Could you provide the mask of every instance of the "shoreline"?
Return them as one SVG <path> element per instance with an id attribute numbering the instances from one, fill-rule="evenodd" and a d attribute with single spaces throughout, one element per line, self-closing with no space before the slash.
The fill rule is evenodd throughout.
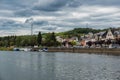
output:
<path id="1" fill-rule="evenodd" d="M 45 52 L 64 52 L 77 53 L 86 53 L 93 54 L 91 53 L 98 54 L 105 54 L 116 55 L 120 55 L 120 48 L 56 48 L 50 47 L 52 48 L 49 47 L 47 51 L 42 51 Z M 13 48 L 7 47 L 0 47 L 0 51 L 14 51 Z M 41 49 L 39 48 L 31 48 L 33 49 L 32 52 L 37 52 L 35 51 L 41 52 L 39 50 Z"/>
<path id="2" fill-rule="evenodd" d="M 0 51 L 13 51 L 13 48 L 11 47 L 0 47 Z"/>
<path id="3" fill-rule="evenodd" d="M 90 53 L 103 54 L 109 54 L 116 55 L 120 55 L 120 49 L 116 48 L 48 48 L 48 52 L 66 52 L 79 53 Z"/>

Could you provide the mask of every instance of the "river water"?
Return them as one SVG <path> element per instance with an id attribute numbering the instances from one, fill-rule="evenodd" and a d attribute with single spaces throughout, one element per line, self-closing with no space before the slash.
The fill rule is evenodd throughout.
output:
<path id="1" fill-rule="evenodd" d="M 0 80 L 120 80 L 120 56 L 104 55 L 91 54 L 83 53 L 85 54 L 73 53 L 65 53 L 59 52 L 55 53 L 37 52 L 11 52 L 1 51 L 0 54 Z"/>

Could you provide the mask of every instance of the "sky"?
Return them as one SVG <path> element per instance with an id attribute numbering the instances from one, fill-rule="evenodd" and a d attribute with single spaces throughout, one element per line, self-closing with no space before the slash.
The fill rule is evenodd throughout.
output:
<path id="1" fill-rule="evenodd" d="M 100 29 L 112 27 L 120 27 L 120 0 L 0 0 L 0 36 L 21 35 L 30 35 L 31 33 L 31 24 L 33 24 L 33 33 L 36 34 L 40 31 L 44 33 L 47 32 L 61 32 L 70 30 L 76 28 L 84 28 L 88 27 L 98 29 Z"/>

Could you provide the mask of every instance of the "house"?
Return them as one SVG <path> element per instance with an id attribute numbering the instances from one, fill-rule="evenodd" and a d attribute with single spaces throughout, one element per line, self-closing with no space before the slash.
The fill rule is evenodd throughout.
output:
<path id="1" fill-rule="evenodd" d="M 78 37 L 75 36 L 70 39 L 70 40 L 78 42 L 79 41 Z"/>
<path id="2" fill-rule="evenodd" d="M 108 31 L 98 32 L 100 33 L 95 34 L 95 39 L 98 40 L 108 40 L 109 39 L 114 40 L 115 39 L 114 34 L 114 30 L 113 32 L 110 28 Z"/>
<path id="3" fill-rule="evenodd" d="M 120 39 L 120 30 L 116 31 L 114 33 L 114 38 L 116 39 Z"/>
<path id="4" fill-rule="evenodd" d="M 89 33 L 87 35 L 81 36 L 81 41 L 80 42 L 81 46 L 85 46 L 84 47 L 88 45 L 86 43 L 90 41 L 91 42 L 93 43 L 93 47 L 97 45 L 95 44 L 100 44 L 100 41 L 102 41 L 102 43 L 105 43 L 101 46 L 105 46 L 107 42 L 108 45 L 110 43 L 111 44 L 116 42 L 116 38 L 118 40 L 120 40 L 120 30 L 116 29 L 109 29 L 106 31 L 100 32 L 95 34 Z M 109 43 L 109 41 L 110 41 L 110 42 Z"/>
<path id="5" fill-rule="evenodd" d="M 111 39 L 115 39 L 114 36 L 114 31 L 113 31 L 110 29 L 103 34 L 103 37 L 105 40 L 108 39 L 106 40 Z"/>
<path id="6" fill-rule="evenodd" d="M 62 46 L 64 47 L 68 47 L 66 48 L 71 47 L 72 47 L 72 44 L 67 40 L 66 40 L 62 42 Z"/>
<path id="7" fill-rule="evenodd" d="M 64 39 L 59 36 L 56 36 L 56 40 L 59 42 L 63 42 Z"/>
<path id="8" fill-rule="evenodd" d="M 89 38 L 93 38 L 94 36 L 95 35 L 91 32 L 89 32 L 88 35 Z"/>
<path id="9" fill-rule="evenodd" d="M 84 40 L 83 39 L 80 43 L 81 46 L 86 46 L 86 41 Z"/>
<path id="10" fill-rule="evenodd" d="M 95 42 L 97 39 L 96 40 L 97 36 L 96 38 L 97 34 L 92 34 L 94 33 L 90 32 L 88 34 L 81 36 L 81 38 L 80 45 L 84 47 L 86 46 L 86 43 L 90 41 Z"/>

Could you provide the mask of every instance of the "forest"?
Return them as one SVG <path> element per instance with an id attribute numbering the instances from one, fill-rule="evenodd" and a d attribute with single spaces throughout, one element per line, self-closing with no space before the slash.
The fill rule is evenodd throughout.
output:
<path id="1" fill-rule="evenodd" d="M 10 46 L 19 47 L 26 47 L 38 45 L 39 46 L 56 46 L 60 45 L 60 43 L 56 41 L 55 35 L 53 31 L 53 33 L 46 33 L 45 35 L 40 34 L 42 33 L 40 31 L 38 35 L 30 35 L 16 36 L 10 36 L 0 37 L 0 47 L 12 47 Z M 44 36 L 44 39 L 43 37 Z"/>

